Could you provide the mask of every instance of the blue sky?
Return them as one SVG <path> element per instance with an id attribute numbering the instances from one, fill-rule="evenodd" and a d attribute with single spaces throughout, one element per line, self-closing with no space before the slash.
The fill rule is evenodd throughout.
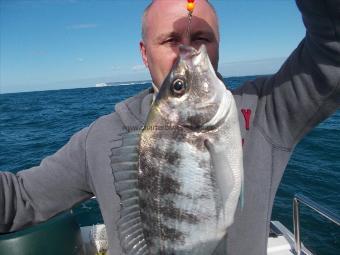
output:
<path id="1" fill-rule="evenodd" d="M 28 1 L 17 0 L 0 0 L 0 93 L 27 91 L 84 87 L 90 87 L 100 82 L 117 81 L 147 80 L 151 77 L 143 66 L 139 51 L 141 19 L 142 12 L 150 0 L 35 0 Z M 300 14 L 294 1 L 289 0 L 263 1 L 250 0 L 246 1 L 210 0 L 215 6 L 219 15 L 221 35 L 220 56 L 220 66 L 219 71 L 225 76 L 232 76 L 273 73 L 278 69 L 285 59 L 303 38 L 305 31 Z"/>

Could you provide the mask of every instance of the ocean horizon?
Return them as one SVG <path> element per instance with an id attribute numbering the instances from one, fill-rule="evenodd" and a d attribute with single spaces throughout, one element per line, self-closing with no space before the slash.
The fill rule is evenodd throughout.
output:
<path id="1" fill-rule="evenodd" d="M 150 83 L 151 85 L 151 80 L 137 80 L 135 81 L 119 81 L 111 82 L 113 81 L 107 82 L 103 81 L 96 83 L 91 84 L 93 85 L 81 85 L 76 87 L 62 88 L 53 88 L 41 90 L 42 89 L 32 90 L 23 91 L 7 92 L 1 92 L 1 89 L 0 91 L 0 95 L 4 95 L 22 93 L 42 92 L 48 91 L 53 92 L 53 91 L 68 90 L 84 89 L 95 88 L 107 87 L 122 86 L 137 85 Z M 102 85 L 100 84 L 105 84 L 105 86 L 99 86 L 97 85 Z"/>
<path id="2" fill-rule="evenodd" d="M 107 79 L 103 80 L 98 80 L 97 82 L 89 83 L 91 84 L 88 83 L 74 87 L 73 86 L 68 88 L 55 88 L 41 89 L 22 91 L 6 92 L 2 92 L 1 89 L 1 85 L 0 88 L 0 95 L 10 94 L 25 93 L 35 92 L 54 91 L 64 90 L 83 89 L 103 87 L 117 86 L 121 86 L 125 85 L 127 86 L 132 85 L 136 85 L 147 84 L 153 82 L 149 79 L 143 80 L 139 80 L 117 81 L 107 81 Z M 228 80 L 236 78 L 244 77 L 244 79 L 251 79 L 255 77 L 265 76 L 271 74 L 262 74 L 260 75 L 256 75 L 234 76 L 223 76 L 223 78 Z"/>

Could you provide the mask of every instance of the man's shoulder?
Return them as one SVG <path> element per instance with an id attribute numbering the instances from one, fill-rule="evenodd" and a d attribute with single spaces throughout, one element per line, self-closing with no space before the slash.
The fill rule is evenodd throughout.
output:
<path id="1" fill-rule="evenodd" d="M 117 106 L 122 105 L 122 104 L 127 105 L 132 108 L 139 108 L 141 104 L 141 103 L 146 96 L 153 92 L 152 88 L 148 88 L 148 89 L 143 90 L 139 92 L 133 96 L 130 97 L 118 103 L 117 104 L 115 108 L 117 111 Z"/>
<path id="2" fill-rule="evenodd" d="M 231 89 L 231 91 L 234 96 L 234 97 L 248 95 L 258 96 L 261 92 L 261 90 L 265 82 L 269 80 L 272 76 L 268 75 L 263 75 L 252 79 L 246 80 L 240 85 L 233 89 Z"/>
<path id="3" fill-rule="evenodd" d="M 88 128 L 88 136 L 97 138 L 102 137 L 111 136 L 116 136 L 125 131 L 126 131 L 126 126 L 131 123 L 136 122 L 143 120 L 144 116 L 143 109 L 143 105 L 146 97 L 150 94 L 149 90 L 144 90 L 136 95 L 128 98 L 118 103 L 115 107 L 115 111 L 109 114 L 101 116 L 92 123 Z"/>
<path id="4" fill-rule="evenodd" d="M 100 131 L 98 130 L 104 129 L 118 127 L 122 126 L 122 124 L 118 114 L 116 112 L 112 112 L 109 114 L 101 116 L 94 121 L 89 127 L 89 132 Z"/>
<path id="5" fill-rule="evenodd" d="M 143 125 L 146 119 L 148 113 L 150 109 L 153 98 L 153 94 L 151 89 L 145 89 L 135 96 L 127 99 L 121 102 L 116 105 L 115 110 L 125 127 L 139 126 Z"/>
<path id="6" fill-rule="evenodd" d="M 105 115 L 104 115 L 100 117 L 90 124 L 90 125 L 87 129 L 87 139 L 85 140 L 98 140 L 107 139 L 107 137 L 112 137 L 117 135 L 123 131 L 124 127 L 124 126 L 119 116 L 116 112 L 112 112 L 112 113 Z"/>
<path id="7" fill-rule="evenodd" d="M 243 84 L 233 89 L 230 90 L 233 95 L 238 109 L 253 108 L 255 109 L 259 99 L 260 96 L 261 98 L 261 90 L 263 85 L 266 81 L 268 78 L 268 76 L 264 76 L 260 77 L 255 78 L 257 79 L 248 80 L 244 81 Z"/>

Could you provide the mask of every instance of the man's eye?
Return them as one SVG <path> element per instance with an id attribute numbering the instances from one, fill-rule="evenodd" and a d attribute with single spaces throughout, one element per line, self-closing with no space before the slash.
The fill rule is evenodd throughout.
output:
<path id="1" fill-rule="evenodd" d="M 207 38 L 203 37 L 197 37 L 199 38 L 194 38 L 193 42 L 194 41 L 201 41 L 207 42 L 211 41 Z"/>
<path id="2" fill-rule="evenodd" d="M 178 42 L 177 38 L 169 38 L 165 40 L 164 43 L 175 44 L 179 43 Z"/>

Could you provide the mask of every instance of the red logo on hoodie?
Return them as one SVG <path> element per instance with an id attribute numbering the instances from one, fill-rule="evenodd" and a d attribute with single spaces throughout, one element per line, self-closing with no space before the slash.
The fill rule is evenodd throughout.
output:
<path id="1" fill-rule="evenodd" d="M 245 123 L 245 129 L 248 130 L 249 130 L 250 126 L 250 125 L 251 109 L 241 109 L 241 111 L 244 117 Z"/>

